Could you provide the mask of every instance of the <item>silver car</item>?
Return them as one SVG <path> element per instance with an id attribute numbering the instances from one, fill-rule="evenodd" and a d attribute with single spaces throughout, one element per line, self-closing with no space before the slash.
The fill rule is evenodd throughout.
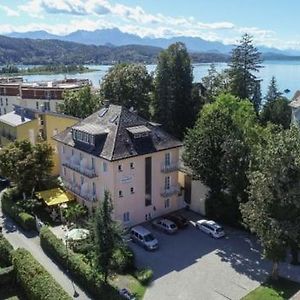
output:
<path id="1" fill-rule="evenodd" d="M 178 229 L 176 225 L 173 221 L 166 219 L 157 219 L 152 222 L 152 226 L 161 230 L 165 232 L 166 233 L 172 234 L 176 232 L 177 232 Z"/>
<path id="2" fill-rule="evenodd" d="M 202 220 L 198 220 L 196 223 L 196 227 L 202 231 L 206 233 L 215 238 L 220 238 L 226 235 L 225 234 L 223 227 L 216 223 L 216 222 L 210 220 L 206 220 L 204 219 Z"/>

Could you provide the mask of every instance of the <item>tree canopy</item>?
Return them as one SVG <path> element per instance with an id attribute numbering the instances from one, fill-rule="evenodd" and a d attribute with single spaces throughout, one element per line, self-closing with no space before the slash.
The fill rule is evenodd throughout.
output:
<path id="1" fill-rule="evenodd" d="M 179 138 L 182 138 L 186 129 L 193 126 L 197 113 L 194 108 L 192 99 L 193 75 L 191 61 L 184 43 L 175 43 L 168 47 L 168 49 L 162 51 L 159 56 L 155 76 L 153 109 L 154 113 L 154 120 L 162 124 L 167 131 Z"/>
<path id="2" fill-rule="evenodd" d="M 254 47 L 252 38 L 249 34 L 244 34 L 241 39 L 238 45 L 232 50 L 230 63 L 229 64 L 229 73 L 231 88 L 231 93 L 236 96 L 242 99 L 249 99 L 253 104 L 256 111 L 258 112 L 261 102 L 261 98 L 257 97 L 259 95 L 255 91 L 260 80 L 255 76 L 255 72 L 256 74 L 262 66 L 260 65 L 262 61 L 261 55 L 258 50 Z"/>
<path id="3" fill-rule="evenodd" d="M 104 77 L 102 83 L 101 81 L 100 90 L 102 99 L 108 99 L 111 103 L 124 106 L 128 108 L 134 108 L 142 117 L 149 118 L 150 101 L 151 99 L 150 93 L 152 90 L 152 78 L 144 65 L 138 64 L 123 64 L 125 63 L 115 65 L 109 69 L 108 73 Z"/>
<path id="4" fill-rule="evenodd" d="M 16 184 L 20 192 L 31 192 L 35 189 L 41 189 L 49 179 L 53 165 L 52 158 L 53 149 L 48 143 L 40 143 L 33 145 L 27 140 L 22 141 L 17 141 L 9 144 L 0 151 L 0 171 L 3 176 L 6 177 Z"/>
<path id="5" fill-rule="evenodd" d="M 63 96 L 64 102 L 61 106 L 62 113 L 69 115 L 80 118 L 85 118 L 93 113 L 99 109 L 100 104 L 100 100 L 98 96 L 92 92 L 90 86 L 86 86 L 76 91 L 68 91 L 64 92 Z"/>
<path id="6" fill-rule="evenodd" d="M 263 142 L 258 145 L 252 156 L 252 166 L 249 175 L 249 201 L 241 205 L 241 210 L 244 222 L 249 227 L 251 231 L 256 233 L 263 247 L 265 257 L 273 261 L 273 277 L 276 278 L 278 270 L 278 263 L 285 259 L 288 247 L 292 244 L 300 246 L 300 156 L 299 152 L 300 144 L 300 135 L 299 128 L 295 127 L 285 131 L 268 127 L 265 131 Z"/>

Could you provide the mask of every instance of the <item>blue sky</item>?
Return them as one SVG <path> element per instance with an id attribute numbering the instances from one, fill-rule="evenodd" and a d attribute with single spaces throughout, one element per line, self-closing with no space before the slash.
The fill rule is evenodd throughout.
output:
<path id="1" fill-rule="evenodd" d="M 252 34 L 257 45 L 271 46 L 284 49 L 289 48 L 300 49 L 300 20 L 299 16 L 300 6 L 300 1 L 295 0 L 185 0 L 65 0 L 0 0 L 0 34 L 16 31 L 21 32 L 35 30 L 45 30 L 52 33 L 63 35 L 79 29 L 91 30 L 116 27 L 125 32 L 133 33 L 143 36 L 168 37 L 182 35 L 197 36 L 205 39 L 221 41 L 225 43 L 233 43 L 245 32 Z"/>

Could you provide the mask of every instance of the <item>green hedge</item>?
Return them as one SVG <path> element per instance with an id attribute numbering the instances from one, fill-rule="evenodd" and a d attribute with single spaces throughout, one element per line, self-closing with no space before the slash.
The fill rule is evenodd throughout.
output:
<path id="1" fill-rule="evenodd" d="M 0 286 L 4 286 L 7 287 L 14 283 L 15 277 L 14 270 L 13 266 L 11 266 L 1 269 L 0 267 Z"/>
<path id="2" fill-rule="evenodd" d="M 18 206 L 14 200 L 12 200 L 13 196 L 13 192 L 7 191 L 3 194 L 1 201 L 2 201 L 2 209 L 4 213 L 8 215 L 16 221 L 23 229 L 28 230 L 34 230 L 36 229 L 35 218 L 31 215 L 25 212 L 22 208 Z"/>
<path id="3" fill-rule="evenodd" d="M 15 271 L 17 280 L 23 289 L 28 299 L 33 300 L 68 300 L 72 299 L 59 285 L 53 278 L 34 258 L 27 250 L 20 248 L 12 252 L 12 258 L 13 264 Z"/>
<path id="4" fill-rule="evenodd" d="M 12 264 L 11 253 L 13 250 L 13 248 L 10 243 L 6 240 L 4 236 L 0 233 L 0 267 L 7 267 L 11 265 Z"/>
<path id="5" fill-rule="evenodd" d="M 153 276 L 153 271 L 149 268 L 146 268 L 136 271 L 135 276 L 142 285 L 148 285 L 150 282 Z"/>
<path id="6" fill-rule="evenodd" d="M 99 274 L 96 273 L 91 266 L 84 262 L 81 257 L 77 254 L 70 250 L 67 251 L 65 246 L 62 241 L 55 236 L 45 225 L 40 232 L 40 237 L 41 245 L 44 251 L 55 261 L 64 269 L 69 270 L 69 273 L 77 284 L 81 286 L 86 291 L 97 299 L 103 299 L 107 300 L 120 299 L 118 295 L 116 290 L 110 286 L 104 284 Z"/>
<path id="7" fill-rule="evenodd" d="M 36 228 L 36 223 L 35 218 L 31 215 L 25 212 L 22 212 L 18 214 L 18 218 L 20 226 L 26 230 L 35 230 Z"/>

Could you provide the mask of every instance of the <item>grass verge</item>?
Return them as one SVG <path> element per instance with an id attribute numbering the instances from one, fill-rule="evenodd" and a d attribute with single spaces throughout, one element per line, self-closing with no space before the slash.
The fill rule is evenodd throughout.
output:
<path id="1" fill-rule="evenodd" d="M 277 300 L 288 299 L 298 292 L 300 289 L 300 283 L 296 282 L 284 278 L 280 278 L 276 281 L 270 279 L 241 299 L 244 300 Z"/>

